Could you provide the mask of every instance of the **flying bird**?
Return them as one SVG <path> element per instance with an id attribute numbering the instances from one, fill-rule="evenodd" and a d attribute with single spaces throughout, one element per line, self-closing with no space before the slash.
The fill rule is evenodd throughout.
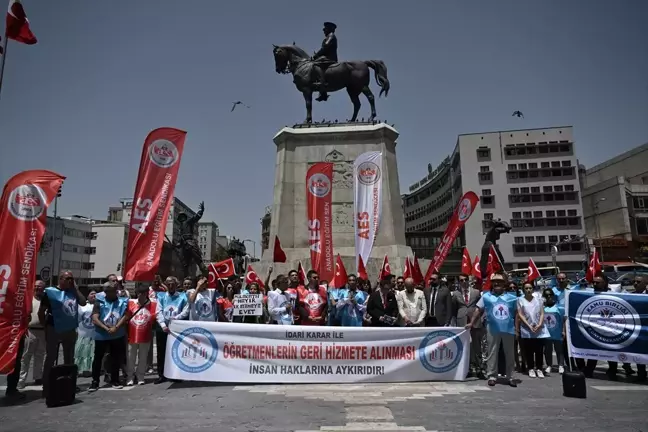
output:
<path id="1" fill-rule="evenodd" d="M 512 116 L 520 118 L 524 118 L 524 116 L 522 112 L 520 111 L 514 111 L 512 115 Z"/>
<path id="2" fill-rule="evenodd" d="M 247 105 L 240 101 L 235 101 L 237 102 L 234 102 L 232 107 L 231 110 L 232 113 L 235 109 L 237 105 L 241 105 L 247 108 L 249 108 L 251 107 Z"/>

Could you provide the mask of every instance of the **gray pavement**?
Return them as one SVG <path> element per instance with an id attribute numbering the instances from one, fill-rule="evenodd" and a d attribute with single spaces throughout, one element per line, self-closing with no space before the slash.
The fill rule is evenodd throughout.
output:
<path id="1" fill-rule="evenodd" d="M 93 394 L 82 392 L 73 406 L 47 409 L 36 387 L 27 387 L 28 399 L 23 405 L 0 406 L 0 430 L 14 431 L 65 432 L 80 430 L 105 431 L 202 431 L 320 431 L 499 431 L 604 431 L 627 432 L 648 431 L 645 409 L 648 404 L 648 386 L 622 381 L 612 382 L 601 379 L 588 380 L 588 399 L 581 400 L 562 397 L 560 375 L 555 374 L 542 380 L 518 376 L 521 380 L 518 389 L 502 385 L 490 388 L 482 381 L 382 384 L 330 385 L 226 385 L 187 382 L 126 388 L 122 390 L 103 389 Z M 86 388 L 89 383 L 87 379 L 81 379 L 81 387 Z"/>

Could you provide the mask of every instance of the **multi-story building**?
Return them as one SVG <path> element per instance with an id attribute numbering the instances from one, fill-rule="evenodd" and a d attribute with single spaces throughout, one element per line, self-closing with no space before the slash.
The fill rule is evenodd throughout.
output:
<path id="1" fill-rule="evenodd" d="M 267 206 L 265 209 L 265 213 L 261 220 L 261 226 L 262 230 L 261 235 L 261 255 L 269 246 L 269 242 L 271 218 L 272 206 Z"/>
<path id="2" fill-rule="evenodd" d="M 213 255 L 219 246 L 218 240 L 219 234 L 219 229 L 217 223 L 213 222 L 198 222 L 198 237 L 199 247 L 201 251 L 203 260 L 206 263 L 210 263 Z"/>
<path id="3" fill-rule="evenodd" d="M 404 197 L 404 208 L 406 219 L 406 235 L 409 245 L 424 256 L 429 257 L 443 233 L 458 201 L 464 192 L 473 191 L 480 197 L 480 202 L 454 246 L 467 246 L 473 256 L 480 253 L 485 235 L 494 219 L 501 219 L 510 223 L 513 229 L 510 234 L 502 236 L 498 243 L 508 268 L 526 268 L 530 256 L 540 266 L 550 266 L 552 262 L 552 245 L 557 249 L 556 261 L 564 270 L 580 270 L 585 257 L 583 213 L 580 198 L 580 187 L 571 126 L 552 128 L 490 132 L 459 135 L 453 153 L 435 170 L 428 166 L 428 176 L 410 188 L 410 193 Z"/>
<path id="4" fill-rule="evenodd" d="M 173 247 L 169 240 L 175 243 L 179 240 L 181 232 L 177 217 L 181 213 L 185 213 L 189 217 L 195 216 L 195 212 L 179 199 L 174 197 L 170 210 L 165 231 L 165 239 L 160 260 L 160 273 L 164 276 L 174 275 L 178 277 L 182 276 L 183 271 L 178 254 Z M 108 222 L 121 222 L 129 224 L 133 205 L 133 198 L 124 198 L 120 200 L 120 206 L 109 207 L 108 213 Z"/>
<path id="5" fill-rule="evenodd" d="M 647 143 L 581 172 L 583 209 L 587 234 L 605 261 L 647 260 L 648 256 L 648 143 Z"/>
<path id="6" fill-rule="evenodd" d="M 92 221 L 92 231 L 95 235 L 91 242 L 91 247 L 92 259 L 94 266 L 89 275 L 90 280 L 88 284 L 99 284 L 104 282 L 109 274 L 122 274 L 127 243 L 127 224 L 122 222 Z"/>

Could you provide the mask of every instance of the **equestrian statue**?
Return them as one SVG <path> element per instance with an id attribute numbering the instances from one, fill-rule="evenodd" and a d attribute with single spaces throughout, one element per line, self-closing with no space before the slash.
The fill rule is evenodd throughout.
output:
<path id="1" fill-rule="evenodd" d="M 305 123 L 312 123 L 312 96 L 314 91 L 319 91 L 317 101 L 328 101 L 328 93 L 346 89 L 353 104 L 354 109 L 351 121 L 356 122 L 361 105 L 359 97 L 360 93 L 364 94 L 371 106 L 371 116 L 368 121 L 376 119 L 375 98 L 369 86 L 370 82 L 370 68 L 374 70 L 376 80 L 381 89 L 379 96 L 387 96 L 390 88 L 390 83 L 387 76 L 387 69 L 383 61 L 379 60 L 350 61 L 338 62 L 337 49 L 336 24 L 325 21 L 323 30 L 325 36 L 320 49 L 311 57 L 305 51 L 294 44 L 290 45 L 273 45 L 276 72 L 282 74 L 291 73 L 296 87 L 303 95 L 305 101 L 307 114 Z"/>
<path id="2" fill-rule="evenodd" d="M 497 240 L 499 240 L 501 234 L 508 234 L 511 230 L 511 226 L 506 222 L 498 219 L 491 221 L 494 223 L 487 233 L 481 250 L 480 267 L 482 280 L 486 280 L 488 269 L 488 264 L 491 245 L 493 246 L 503 266 L 505 262 L 503 256 L 497 244 Z"/>

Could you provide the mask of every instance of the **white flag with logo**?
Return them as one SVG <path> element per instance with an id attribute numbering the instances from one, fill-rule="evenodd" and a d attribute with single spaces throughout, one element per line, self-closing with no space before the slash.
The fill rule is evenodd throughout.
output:
<path id="1" fill-rule="evenodd" d="M 354 217 L 355 239 L 355 251 L 356 269 L 358 264 L 358 256 L 362 257 L 363 263 L 367 264 L 379 226 L 382 201 L 382 152 L 374 151 L 361 154 L 354 162 Z"/>

